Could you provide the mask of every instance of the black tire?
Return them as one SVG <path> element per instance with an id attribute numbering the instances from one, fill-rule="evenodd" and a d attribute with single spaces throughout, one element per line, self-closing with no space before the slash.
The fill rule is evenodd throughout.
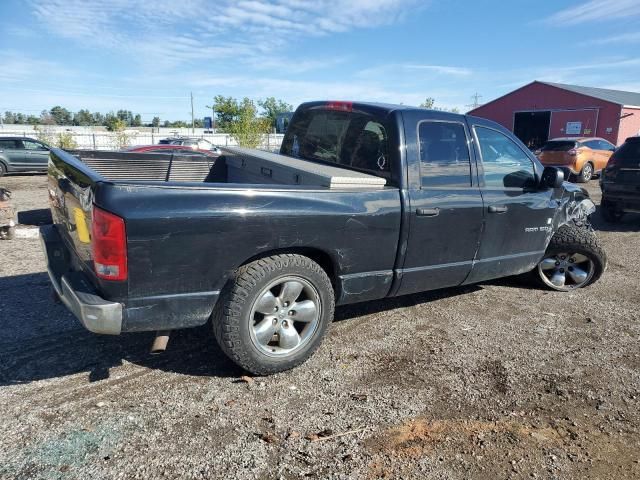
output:
<path id="1" fill-rule="evenodd" d="M 268 375 L 292 369 L 306 361 L 317 349 L 321 343 L 333 318 L 334 310 L 334 293 L 332 285 L 326 273 L 318 264 L 307 257 L 295 254 L 283 254 L 257 260 L 239 268 L 234 278 L 224 288 L 213 316 L 213 330 L 217 341 L 224 353 L 235 363 L 247 371 L 257 375 Z M 259 296 L 268 285 L 282 277 L 299 277 L 312 285 L 318 295 L 320 303 L 320 312 L 317 326 L 307 342 L 298 349 L 287 355 L 276 357 L 265 354 L 253 342 L 250 330 L 253 326 L 252 309 Z"/>
<path id="2" fill-rule="evenodd" d="M 15 227 L 0 227 L 0 240 L 13 240 L 15 237 Z"/>
<path id="3" fill-rule="evenodd" d="M 561 226 L 551 239 L 543 260 L 556 255 L 564 253 L 574 254 L 580 254 L 586 257 L 591 261 L 593 266 L 590 278 L 584 283 L 577 287 L 565 286 L 559 287 L 549 284 L 544 280 L 542 270 L 539 264 L 533 272 L 541 284 L 549 288 L 560 291 L 567 291 L 577 288 L 583 288 L 596 282 L 601 276 L 606 269 L 607 259 L 606 253 L 600 245 L 595 233 L 590 229 L 583 226 L 579 226 L 572 224 Z"/>
<path id="4" fill-rule="evenodd" d="M 0 177 L 4 176 L 7 172 L 7 167 L 3 164 L 5 163 L 0 162 Z"/>
<path id="5" fill-rule="evenodd" d="M 617 208 L 616 204 L 607 200 L 604 197 L 601 202 L 600 209 L 601 214 L 604 220 L 610 223 L 616 223 L 621 221 L 623 216 L 624 216 L 624 212 Z"/>
<path id="6" fill-rule="evenodd" d="M 593 165 L 589 162 L 586 162 L 581 171 L 576 177 L 577 182 L 580 183 L 586 183 L 592 179 L 594 175 L 594 169 Z"/>

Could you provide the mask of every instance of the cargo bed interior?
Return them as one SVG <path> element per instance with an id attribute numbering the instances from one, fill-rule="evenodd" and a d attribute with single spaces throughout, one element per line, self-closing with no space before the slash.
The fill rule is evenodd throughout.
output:
<path id="1" fill-rule="evenodd" d="M 369 174 L 272 153 L 235 147 L 224 147 L 222 156 L 216 158 L 198 154 L 155 154 L 99 151 L 75 151 L 69 152 L 108 181 L 192 182 L 248 184 L 264 184 L 317 186 L 329 188 L 360 188 L 375 189 L 384 188 L 387 180 Z"/>

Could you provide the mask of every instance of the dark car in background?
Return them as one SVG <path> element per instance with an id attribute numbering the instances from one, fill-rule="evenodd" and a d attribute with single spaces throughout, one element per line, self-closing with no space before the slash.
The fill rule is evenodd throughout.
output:
<path id="1" fill-rule="evenodd" d="M 25 137 L 0 137 L 0 176 L 8 173 L 34 171 L 46 171 L 48 163 L 50 147 L 44 143 L 37 140 Z"/>
<path id="2" fill-rule="evenodd" d="M 202 138 L 188 137 L 169 137 L 159 141 L 159 144 L 164 145 L 176 145 L 198 150 L 210 150 L 214 152 L 220 154 L 220 149 L 207 140 Z"/>
<path id="3" fill-rule="evenodd" d="M 625 213 L 640 213 L 640 136 L 627 138 L 624 144 L 617 149 L 611 157 L 604 171 L 600 182 L 602 193 L 601 211 L 605 220 L 612 222 L 620 221 Z"/>

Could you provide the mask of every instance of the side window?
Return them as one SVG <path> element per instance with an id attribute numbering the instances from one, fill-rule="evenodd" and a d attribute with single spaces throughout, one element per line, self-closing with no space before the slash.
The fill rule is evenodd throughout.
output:
<path id="1" fill-rule="evenodd" d="M 499 131 L 484 127 L 476 126 L 475 131 L 479 143 L 483 166 L 485 183 L 486 187 L 509 188 L 524 188 L 535 183 L 535 174 L 532 162 L 522 149 L 511 139 Z"/>
<path id="2" fill-rule="evenodd" d="M 28 150 L 38 150 L 40 151 L 47 150 L 43 145 L 37 142 L 26 140 L 23 141 L 24 145 L 24 148 Z"/>
<path id="3" fill-rule="evenodd" d="M 0 140 L 0 149 L 8 149 L 6 150 L 13 149 L 17 149 L 16 141 L 14 140 Z"/>
<path id="4" fill-rule="evenodd" d="M 595 140 L 592 140 L 588 141 L 582 142 L 582 146 L 583 145 L 591 149 L 598 150 L 600 149 L 600 146 L 599 141 Z"/>
<path id="5" fill-rule="evenodd" d="M 599 147 L 600 150 L 605 150 L 610 151 L 616 148 L 615 147 L 613 144 L 612 144 L 604 140 L 600 140 L 599 143 L 600 146 Z"/>
<path id="6" fill-rule="evenodd" d="M 448 122 L 427 121 L 419 123 L 418 136 L 420 159 L 421 181 L 422 187 L 469 187 L 471 183 L 471 174 L 470 157 L 465 130 L 463 124 Z"/>

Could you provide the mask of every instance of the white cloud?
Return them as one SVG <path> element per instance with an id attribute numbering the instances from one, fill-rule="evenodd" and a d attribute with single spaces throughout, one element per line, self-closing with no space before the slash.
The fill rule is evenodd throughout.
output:
<path id="1" fill-rule="evenodd" d="M 605 45 L 623 43 L 640 43 L 640 32 L 630 32 L 627 33 L 611 36 L 595 40 L 591 42 L 592 44 Z"/>
<path id="2" fill-rule="evenodd" d="M 592 0 L 560 11 L 548 17 L 545 21 L 550 24 L 559 26 L 568 25 L 575 25 L 589 22 L 610 20 L 635 16 L 640 14 L 640 5 L 638 0 Z"/>
<path id="3" fill-rule="evenodd" d="M 245 59 L 274 51 L 279 47 L 306 36 L 318 36 L 393 23 L 401 20 L 408 7 L 418 4 L 418 0 L 319 0 L 312 2 L 296 0 L 277 0 L 270 2 L 262 0 L 224 0 L 213 3 L 206 0 L 111 0 L 107 2 L 90 2 L 82 0 L 31 0 L 35 17 L 50 31 L 61 37 L 72 39 L 85 46 L 107 48 L 120 52 L 147 64 L 153 64 L 157 67 L 172 67 L 181 63 L 230 58 L 240 56 Z"/>

